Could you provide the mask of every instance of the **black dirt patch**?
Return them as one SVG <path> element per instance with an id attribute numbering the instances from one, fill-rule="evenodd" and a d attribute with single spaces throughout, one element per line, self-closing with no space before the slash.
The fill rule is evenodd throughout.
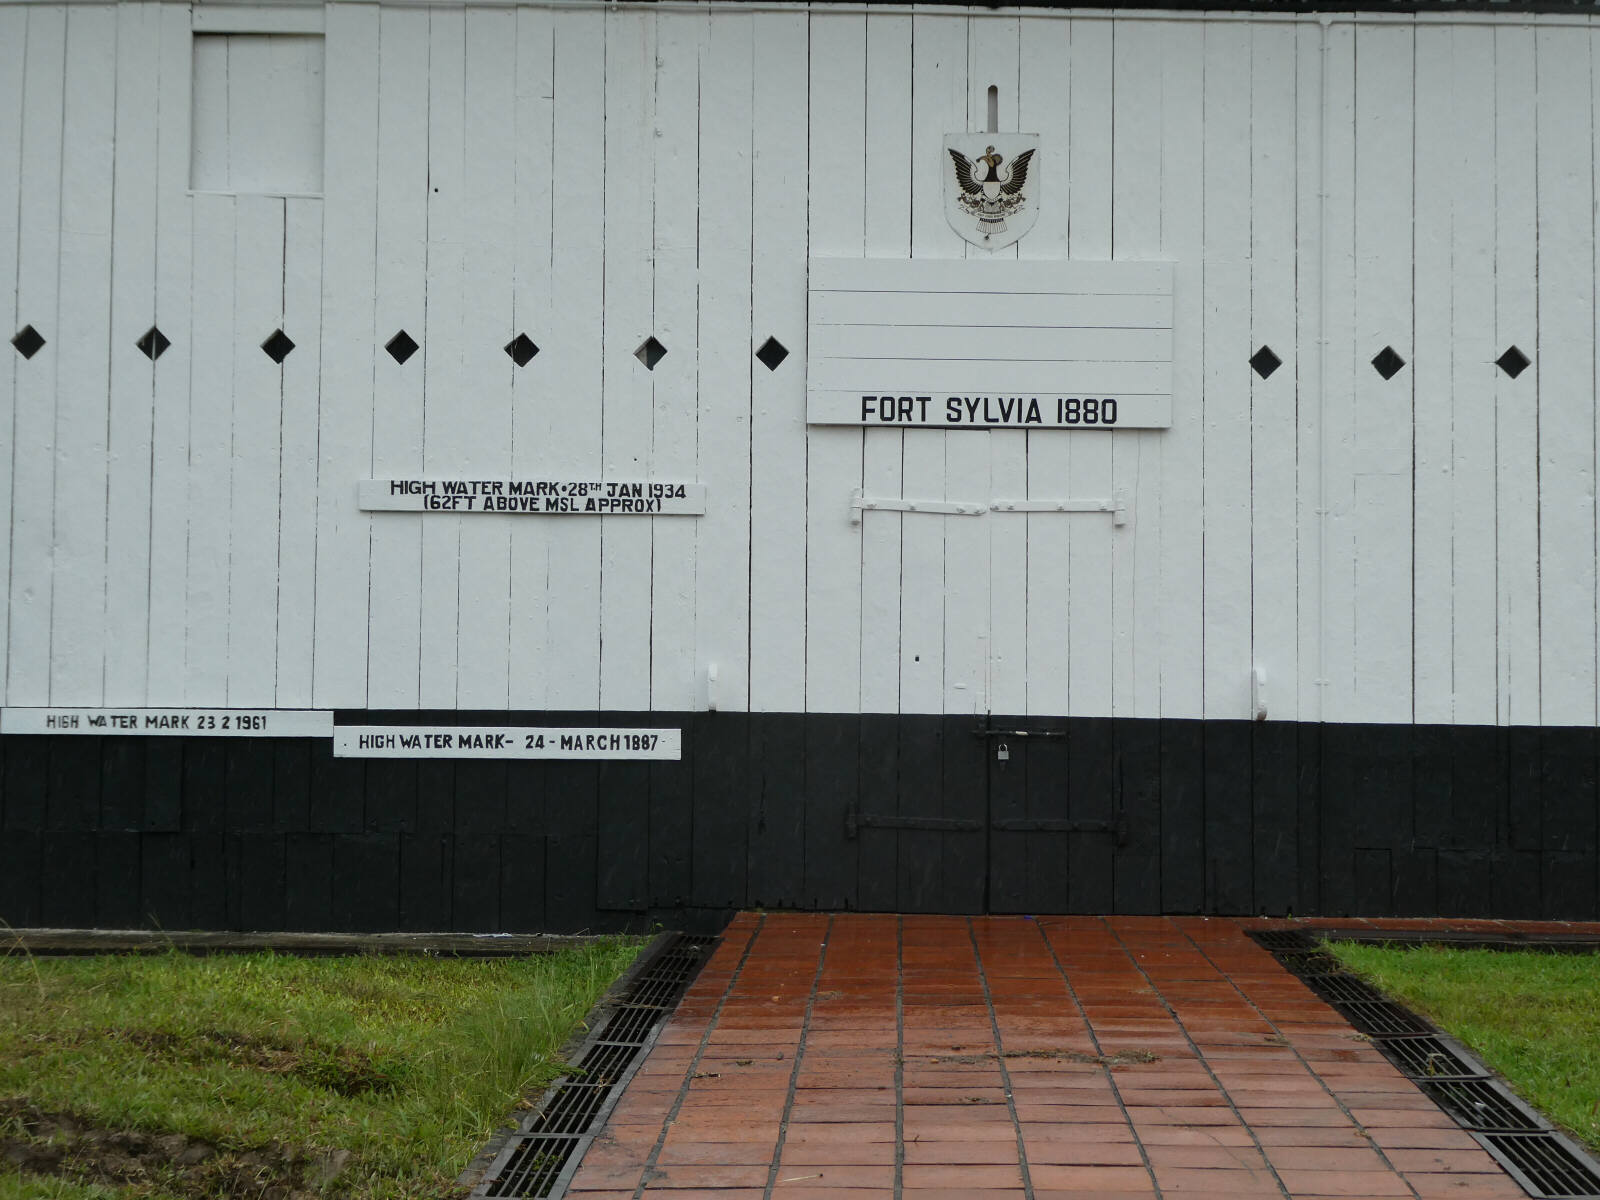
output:
<path id="1" fill-rule="evenodd" d="M 223 1031 L 207 1030 L 185 1035 L 157 1031 L 119 1030 L 110 1034 L 154 1057 L 190 1062 L 219 1062 L 264 1073 L 295 1077 L 307 1084 L 347 1097 L 394 1094 L 400 1083 L 397 1068 L 349 1047 L 327 1046 L 311 1040 L 275 1040 Z"/>
<path id="2" fill-rule="evenodd" d="M 131 1188 L 141 1192 L 151 1188 L 194 1200 L 224 1196 L 241 1200 L 310 1200 L 347 1167 L 349 1151 L 317 1151 L 276 1144 L 242 1148 L 218 1146 L 182 1134 L 108 1128 L 81 1114 L 44 1110 L 23 1099 L 0 1100 L 0 1158 L 21 1172 L 92 1184 Z"/>

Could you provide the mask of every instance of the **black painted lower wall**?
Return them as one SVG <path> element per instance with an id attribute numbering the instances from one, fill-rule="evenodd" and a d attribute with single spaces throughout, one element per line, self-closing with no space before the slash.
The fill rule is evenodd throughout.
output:
<path id="1" fill-rule="evenodd" d="M 401 713 L 340 713 L 341 723 L 648 725 L 683 727 L 684 759 L 674 763 L 473 762 L 333 759 L 328 740 L 0 737 L 0 918 L 14 926 L 352 930 L 554 931 L 644 929 L 653 924 L 712 931 L 739 907 L 940 911 L 1482 916 L 1594 920 L 1600 915 L 1596 729 L 1332 725 L 1093 718 L 1047 719 L 793 714 Z"/>

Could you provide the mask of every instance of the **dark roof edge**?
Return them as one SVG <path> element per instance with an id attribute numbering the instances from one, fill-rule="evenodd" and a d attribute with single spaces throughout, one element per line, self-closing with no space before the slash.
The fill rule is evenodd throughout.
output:
<path id="1" fill-rule="evenodd" d="M 1141 13 L 1172 12 L 1233 12 L 1247 14 L 1301 14 L 1328 13 L 1473 15 L 1538 13 L 1576 15 L 1600 14 L 1600 0 L 1163 0 L 1146 3 L 1108 3 L 1103 0 L 1011 0 L 1003 4 L 974 3 L 970 0 L 849 0 L 848 7 L 873 7 L 879 5 L 903 8 L 912 2 L 919 6 L 951 6 L 976 9 L 1012 10 L 1020 8 Z M 807 7 L 826 7 L 826 0 L 763 0 L 764 5 Z M 750 0 L 725 0 L 731 4 Z"/>

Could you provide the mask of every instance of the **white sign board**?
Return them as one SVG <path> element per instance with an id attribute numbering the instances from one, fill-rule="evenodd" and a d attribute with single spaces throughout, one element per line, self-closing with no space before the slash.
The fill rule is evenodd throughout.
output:
<path id="1" fill-rule="evenodd" d="M 1163 428 L 1171 425 L 1173 264 L 1166 262 L 966 260 L 811 259 L 807 377 L 809 423 L 959 429 L 1068 429 Z"/>
<path id="2" fill-rule="evenodd" d="M 0 711 L 0 734 L 141 735 L 232 737 L 328 737 L 333 731 L 332 711 L 204 708 L 161 709 L 105 708 L 6 708 Z"/>
<path id="3" fill-rule="evenodd" d="M 427 726 L 383 726 L 341 726 L 334 730 L 334 757 L 488 759 L 677 760 L 681 759 L 681 729 L 541 727 Z"/>
<path id="4" fill-rule="evenodd" d="M 601 516 L 610 515 L 701 515 L 705 514 L 705 484 L 653 481 L 591 481 L 523 479 L 461 480 L 427 479 L 364 479 L 357 485 L 360 509 L 380 511 Z"/>

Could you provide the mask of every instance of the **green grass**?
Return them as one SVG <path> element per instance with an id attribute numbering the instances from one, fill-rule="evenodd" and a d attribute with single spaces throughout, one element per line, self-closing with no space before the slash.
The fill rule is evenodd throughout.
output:
<path id="1" fill-rule="evenodd" d="M 1328 948 L 1348 966 L 1392 997 L 1426 1016 L 1474 1050 L 1487 1065 L 1505 1077 L 1525 1099 L 1594 1150 L 1600 1150 L 1600 955 L 1433 948 L 1391 948 L 1333 942 Z"/>
<path id="2" fill-rule="evenodd" d="M 14 953 L 0 960 L 0 1138 L 40 1143 L 36 1113 L 66 1113 L 95 1129 L 183 1135 L 223 1150 L 209 1168 L 96 1188 L 59 1183 L 0 1162 L 0 1200 L 104 1200 L 246 1194 L 240 1181 L 263 1161 L 285 1181 L 303 1188 L 316 1156 L 347 1149 L 351 1160 L 322 1193 L 370 1200 L 441 1195 L 488 1135 L 525 1094 L 561 1072 L 555 1055 L 602 992 L 638 952 L 638 942 L 615 940 L 531 958 L 484 960 L 403 957 L 297 958 L 268 954 L 34 959 Z M 230 1176 L 222 1168 L 229 1153 L 259 1151 Z M 110 1175 L 77 1171 L 75 1183 L 108 1182 Z M 79 1134 L 54 1130 L 58 1144 Z"/>

